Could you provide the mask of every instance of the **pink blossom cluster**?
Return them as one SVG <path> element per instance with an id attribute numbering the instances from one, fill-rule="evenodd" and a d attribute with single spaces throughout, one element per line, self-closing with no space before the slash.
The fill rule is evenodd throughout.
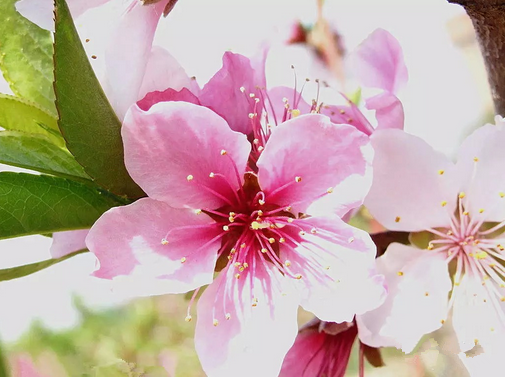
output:
<path id="1" fill-rule="evenodd" d="M 422 336 L 441 327 L 451 315 L 462 352 L 501 337 L 505 330 L 505 238 L 505 175 L 498 175 L 505 160 L 503 118 L 476 131 L 462 144 L 456 164 L 424 141 L 403 131 L 404 120 L 403 107 L 397 95 L 408 77 L 400 45 L 392 35 L 380 29 L 371 34 L 350 57 L 362 87 L 377 88 L 378 94 L 365 99 L 365 109 L 376 111 L 374 120 L 346 97 L 346 105 L 325 104 L 317 98 L 308 102 L 297 88 L 268 87 L 265 76 L 266 49 L 253 58 L 227 52 L 223 56 L 223 67 L 201 88 L 166 51 L 149 54 L 159 16 L 167 4 L 167 0 L 146 6 L 134 1 L 125 14 L 122 26 L 142 29 L 133 42 L 142 47 L 124 67 L 119 45 L 109 51 L 107 89 L 110 100 L 121 120 L 126 166 L 132 178 L 148 196 L 126 206 L 110 209 L 88 230 L 54 235 L 53 256 L 61 256 L 84 243 L 97 258 L 96 277 L 113 280 L 117 287 L 141 295 L 193 292 L 185 321 L 194 319 L 193 303 L 197 300 L 195 344 L 204 371 L 210 375 L 264 375 L 327 376 L 344 374 L 354 340 L 358 337 L 363 350 L 392 346 L 411 352 Z M 376 247 L 367 233 L 342 221 L 363 204 L 387 230 L 411 232 L 411 245 L 393 243 L 376 259 Z M 170 81 L 161 91 L 149 70 L 154 58 L 170 67 Z M 320 319 L 297 331 L 297 310 L 299 305 Z"/>

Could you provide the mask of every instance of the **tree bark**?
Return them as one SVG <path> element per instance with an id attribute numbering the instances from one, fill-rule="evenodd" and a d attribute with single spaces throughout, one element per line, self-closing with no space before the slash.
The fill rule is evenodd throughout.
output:
<path id="1" fill-rule="evenodd" d="M 472 21 L 486 66 L 491 91 L 496 113 L 505 116 L 505 0 L 447 0 L 451 3 L 456 3 L 463 6 Z"/>

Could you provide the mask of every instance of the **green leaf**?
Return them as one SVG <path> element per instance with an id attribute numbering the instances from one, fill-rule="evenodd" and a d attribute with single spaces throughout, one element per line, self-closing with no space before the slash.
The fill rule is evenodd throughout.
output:
<path id="1" fill-rule="evenodd" d="M 15 3 L 19 0 L 0 0 L 0 7 L 1 20 L 0 25 L 0 67 L 6 80 L 15 94 L 38 104 L 52 114 L 56 115 L 54 102 L 53 77 L 52 42 L 51 33 L 30 22 L 15 10 Z"/>
<path id="2" fill-rule="evenodd" d="M 35 104 L 27 100 L 8 95 L 0 94 L 0 126 L 7 130 L 14 130 L 45 135 L 55 143 L 61 146 L 66 145 L 60 133 L 57 122 L 57 118 L 51 115 Z"/>
<path id="3" fill-rule="evenodd" d="M 92 185 L 61 178 L 42 175 L 33 175 L 24 173 L 0 172 L 0 239 L 16 237 L 25 235 L 50 233 L 54 232 L 88 228 L 106 211 L 113 207 L 126 204 L 123 200 L 106 191 Z"/>
<path id="4" fill-rule="evenodd" d="M 121 123 L 109 103 L 92 69 L 70 15 L 68 7 L 64 0 L 55 0 L 55 27 L 54 50 L 56 103 L 60 117 L 59 124 L 60 129 L 67 143 L 67 147 L 90 176 L 100 185 L 112 192 L 119 195 L 125 195 L 131 198 L 138 198 L 145 195 L 129 175 L 124 164 L 124 153 L 121 135 Z"/>
<path id="5" fill-rule="evenodd" d="M 0 163 L 38 171 L 44 173 L 76 179 L 90 179 L 81 166 L 77 163 L 72 155 L 62 148 L 55 145 L 47 138 L 42 135 L 36 134 L 30 134 L 14 131 L 0 131 Z"/>
<path id="6" fill-rule="evenodd" d="M 88 251 L 86 250 L 81 250 L 64 256 L 60 258 L 47 260 L 26 265 L 17 267 L 4 269 L 0 269 L 0 281 L 6 281 L 27 276 L 34 273 L 47 268 L 53 265 L 66 260 L 74 256 Z"/>

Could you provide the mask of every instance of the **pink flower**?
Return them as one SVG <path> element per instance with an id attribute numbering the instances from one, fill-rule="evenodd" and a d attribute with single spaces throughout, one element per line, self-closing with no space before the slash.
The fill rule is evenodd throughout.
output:
<path id="1" fill-rule="evenodd" d="M 344 376 L 346 370 L 353 345 L 357 335 L 357 328 L 354 323 L 348 322 L 339 324 L 322 322 L 317 319 L 315 319 L 301 328 L 293 346 L 285 357 L 281 371 L 280 376 L 285 377 L 340 377 Z"/>
<path id="2" fill-rule="evenodd" d="M 416 247 L 395 243 L 390 245 L 385 254 L 377 259 L 378 269 L 387 277 L 389 296 L 381 307 L 357 318 L 361 340 L 372 346 L 396 346 L 409 353 L 423 335 L 441 327 L 452 308 L 454 326 L 462 351 L 468 350 L 479 342 L 485 347 L 493 337 L 503 337 L 505 329 L 505 283 L 502 262 L 504 258 L 505 176 L 500 173 L 505 162 L 503 118 L 497 116 L 496 125 L 487 125 L 477 130 L 462 143 L 456 164 L 433 149 L 420 139 L 397 130 L 386 130 L 371 137 L 375 152 L 373 185 L 365 203 L 375 218 L 390 230 L 415 232 Z"/>
<path id="3" fill-rule="evenodd" d="M 382 278 L 374 273 L 375 246 L 367 234 L 346 224 L 339 218 L 351 208 L 360 204 L 370 181 L 370 161 L 372 156 L 367 136 L 348 125 L 334 125 L 327 117 L 317 114 L 299 116 L 270 127 L 261 123 L 262 92 L 249 92 L 257 76 L 244 74 L 253 67 L 245 58 L 228 53 L 224 60 L 230 73 L 210 80 L 198 98 L 187 91 L 165 91 L 162 95 L 183 96 L 192 102 L 171 101 L 144 103 L 131 107 L 124 120 L 122 133 L 125 147 L 125 163 L 133 178 L 149 196 L 127 206 L 115 208 L 104 214 L 92 228 L 86 242 L 101 264 L 96 276 L 113 280 L 137 294 L 183 293 L 210 284 L 199 300 L 195 342 L 204 370 L 211 375 L 278 375 L 285 354 L 297 336 L 296 311 L 299 304 L 323 320 L 342 322 L 379 305 L 384 293 Z M 330 205 L 324 216 L 312 216 L 311 207 L 323 200 Z"/>

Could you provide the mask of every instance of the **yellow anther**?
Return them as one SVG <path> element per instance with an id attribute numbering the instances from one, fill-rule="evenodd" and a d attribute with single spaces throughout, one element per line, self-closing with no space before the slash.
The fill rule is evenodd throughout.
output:
<path id="1" fill-rule="evenodd" d="M 226 313 L 225 318 L 227 319 L 225 320 L 230 320 L 231 318 L 231 314 L 230 313 Z"/>
<path id="2" fill-rule="evenodd" d="M 503 192 L 499 192 L 499 196 L 502 198 L 504 198 L 505 197 L 505 193 Z"/>
<path id="3" fill-rule="evenodd" d="M 479 251 L 475 253 L 474 256 L 475 259 L 480 259 L 478 260 L 486 259 L 488 257 L 488 253 L 484 251 Z"/>
<path id="4" fill-rule="evenodd" d="M 447 234 L 449 236 L 453 235 L 453 233 L 451 230 L 447 231 L 446 235 Z"/>
<path id="5" fill-rule="evenodd" d="M 221 228 L 225 231 L 229 231 L 229 226 L 225 225 Z"/>
<path id="6" fill-rule="evenodd" d="M 434 245 L 431 243 L 429 243 L 427 249 L 429 250 L 433 250 L 434 249 Z"/>
<path id="7" fill-rule="evenodd" d="M 482 207 L 480 210 L 479 208 L 479 213 L 481 213 L 481 214 L 485 211 Z"/>
<path id="8" fill-rule="evenodd" d="M 341 109 L 339 110 L 340 114 L 345 114 L 345 110 L 343 109 Z"/>
<path id="9" fill-rule="evenodd" d="M 317 233 L 317 229 L 315 228 L 313 228 L 309 231 L 313 234 L 316 234 Z"/>
<path id="10" fill-rule="evenodd" d="M 194 179 L 194 176 L 190 174 L 191 175 L 189 175 L 186 177 L 187 181 L 190 181 Z"/>
<path id="11" fill-rule="evenodd" d="M 238 268 L 239 272 L 242 272 L 246 269 L 242 266 L 241 266 Z"/>
<path id="12" fill-rule="evenodd" d="M 397 223 L 400 222 L 401 219 L 398 215 L 395 219 L 396 224 Z"/>
<path id="13" fill-rule="evenodd" d="M 217 319 L 213 319 L 213 324 L 214 326 L 218 326 L 219 323 Z"/>
<path id="14" fill-rule="evenodd" d="M 302 277 L 302 275 L 300 274 L 296 274 L 295 277 L 296 279 L 300 280 Z"/>
<path id="15" fill-rule="evenodd" d="M 266 248 L 262 248 L 261 251 L 261 253 L 266 253 L 268 250 Z"/>
<path id="16" fill-rule="evenodd" d="M 227 154 L 227 151 L 224 149 L 223 148 L 220 152 L 221 155 L 223 156 Z"/>
<path id="17" fill-rule="evenodd" d="M 269 243 L 271 244 L 275 243 L 275 239 L 272 237 L 268 239 Z"/>
<path id="18" fill-rule="evenodd" d="M 242 243 L 240 246 L 240 248 L 244 249 L 245 247 L 246 249 L 246 243 Z"/>
<path id="19" fill-rule="evenodd" d="M 302 179 L 300 176 L 296 176 L 295 178 L 295 182 L 299 183 L 300 181 L 301 183 Z"/>
<path id="20" fill-rule="evenodd" d="M 468 216 L 469 214 L 469 212 L 468 211 L 465 211 L 464 210 L 463 215 Z"/>
<path id="21" fill-rule="evenodd" d="M 429 292 L 425 292 L 425 294 L 424 294 L 426 297 L 429 296 Z"/>
<path id="22" fill-rule="evenodd" d="M 441 206 L 444 207 L 447 205 L 447 200 L 446 202 L 445 200 L 441 202 Z"/>
<path id="23" fill-rule="evenodd" d="M 478 345 L 479 341 L 478 339 L 474 339 L 474 344 L 477 345 Z"/>
<path id="24" fill-rule="evenodd" d="M 248 268 L 248 266 L 249 266 L 247 262 L 244 262 L 243 265 L 244 268 Z"/>
<path id="25" fill-rule="evenodd" d="M 250 98 L 254 98 L 255 96 L 255 94 L 254 93 L 250 93 L 249 96 Z"/>
<path id="26" fill-rule="evenodd" d="M 185 258 L 187 257 L 182 257 L 180 260 L 181 263 L 185 263 L 187 259 Z"/>
<path id="27" fill-rule="evenodd" d="M 234 265 L 236 267 L 240 267 L 242 264 L 239 262 L 235 262 Z"/>
<path id="28" fill-rule="evenodd" d="M 239 88 L 242 93 L 245 93 L 245 87 L 242 86 Z"/>
<path id="29" fill-rule="evenodd" d="M 350 237 L 348 240 L 348 243 L 352 243 L 356 240 L 355 239 L 354 237 Z"/>
<path id="30" fill-rule="evenodd" d="M 505 302 L 505 297 L 501 297 L 500 300 L 500 301 Z"/>
<path id="31" fill-rule="evenodd" d="M 236 273 L 234 277 L 237 279 L 239 279 L 241 277 L 239 273 L 237 273 L 237 275 Z"/>
<path id="32" fill-rule="evenodd" d="M 258 145 L 259 143 L 259 139 L 255 138 L 253 141 L 253 144 Z"/>
<path id="33" fill-rule="evenodd" d="M 446 172 L 443 170 L 439 170 L 438 173 L 440 175 L 442 175 Z"/>
<path id="34" fill-rule="evenodd" d="M 231 254 L 235 254 L 236 252 L 236 248 L 231 248 L 230 253 Z"/>
<path id="35" fill-rule="evenodd" d="M 293 109 L 291 112 L 293 118 L 298 117 L 300 114 L 301 113 L 299 109 Z"/>
<path id="36" fill-rule="evenodd" d="M 445 320 L 443 319 L 439 322 L 442 324 L 446 323 L 445 322 Z"/>
<path id="37" fill-rule="evenodd" d="M 284 243 L 285 242 L 285 238 L 281 237 L 279 240 L 279 243 Z"/>
<path id="38" fill-rule="evenodd" d="M 261 226 L 259 222 L 255 221 L 254 221 L 252 222 L 251 223 L 250 228 L 253 230 L 257 230 L 261 228 Z"/>
<path id="39" fill-rule="evenodd" d="M 259 217 L 263 216 L 263 214 L 264 214 L 262 210 L 258 210 L 257 213 Z"/>
<path id="40" fill-rule="evenodd" d="M 305 233 L 303 230 L 299 232 L 300 237 L 301 236 L 305 235 Z"/>
<path id="41" fill-rule="evenodd" d="M 258 202 L 259 205 L 261 206 L 265 204 L 265 201 L 261 199 L 259 199 Z"/>
<path id="42" fill-rule="evenodd" d="M 474 162 L 478 162 L 479 160 L 479 158 L 478 157 L 474 157 L 473 160 Z"/>
<path id="43" fill-rule="evenodd" d="M 330 270 L 330 266 L 326 266 L 325 269 L 326 270 Z"/>
<path id="44" fill-rule="evenodd" d="M 250 119 L 253 119 L 255 117 L 256 113 L 249 113 L 248 115 Z"/>
<path id="45" fill-rule="evenodd" d="M 497 248 L 501 251 L 505 250 L 505 249 L 501 244 L 497 244 Z"/>
<path id="46" fill-rule="evenodd" d="M 465 192 L 460 192 L 458 196 L 461 200 L 462 199 L 466 196 Z"/>
<path id="47" fill-rule="evenodd" d="M 164 238 L 161 240 L 161 244 L 164 245 L 166 245 L 170 243 Z"/>
<path id="48" fill-rule="evenodd" d="M 333 193 L 334 189 L 333 187 L 330 187 L 325 191 L 329 194 Z"/>
<path id="49" fill-rule="evenodd" d="M 235 220 L 235 218 L 231 216 L 228 218 L 230 223 L 233 223 Z"/>
<path id="50" fill-rule="evenodd" d="M 284 263 L 285 266 L 287 267 L 291 266 L 291 264 L 290 260 L 286 260 Z"/>
<path id="51" fill-rule="evenodd" d="M 404 274 L 404 272 L 400 271 L 398 271 L 397 274 L 399 276 L 403 276 Z"/>
<path id="52" fill-rule="evenodd" d="M 198 215 L 202 213 L 202 210 L 200 209 L 195 209 L 194 211 L 196 215 Z"/>
<path id="53" fill-rule="evenodd" d="M 215 173 L 211 172 L 209 175 L 210 178 L 214 178 L 215 177 Z"/>
<path id="54" fill-rule="evenodd" d="M 460 282 L 455 282 L 454 285 L 456 286 L 460 286 Z"/>
<path id="55" fill-rule="evenodd" d="M 287 221 L 289 223 L 293 223 L 293 219 L 292 218 L 288 218 Z"/>
<path id="56" fill-rule="evenodd" d="M 483 280 L 488 280 L 489 278 L 489 276 L 485 275 L 483 276 Z"/>
<path id="57" fill-rule="evenodd" d="M 187 322 L 190 322 L 192 320 L 192 316 L 188 314 L 185 318 L 186 323 Z"/>

